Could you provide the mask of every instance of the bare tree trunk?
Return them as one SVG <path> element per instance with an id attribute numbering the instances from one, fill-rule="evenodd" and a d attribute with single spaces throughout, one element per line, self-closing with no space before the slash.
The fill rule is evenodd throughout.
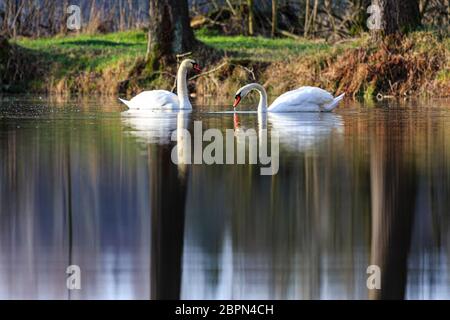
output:
<path id="1" fill-rule="evenodd" d="M 48 23 L 48 31 L 52 36 L 55 32 L 55 15 L 56 7 L 55 9 L 56 4 L 53 0 L 48 8 L 48 19 L 47 17 Z"/>
<path id="2" fill-rule="evenodd" d="M 128 19 L 128 29 L 130 29 L 134 28 L 136 24 L 135 21 L 135 14 L 136 10 L 133 10 L 133 2 L 132 0 L 128 0 L 128 10 L 129 14 Z"/>
<path id="3" fill-rule="evenodd" d="M 416 29 L 420 24 L 420 12 L 418 2 L 417 0 L 374 0 L 374 4 L 379 5 L 382 12 L 381 17 L 382 30 L 385 35 L 390 35 L 398 33 L 406 33 Z"/>
<path id="4" fill-rule="evenodd" d="M 62 7 L 62 20 L 60 23 L 60 28 L 59 32 L 62 34 L 66 34 L 68 32 L 67 25 L 67 17 L 68 19 L 67 9 L 69 5 L 69 4 L 68 0 L 64 0 Z"/>
<path id="5" fill-rule="evenodd" d="M 36 10 L 35 14 L 33 18 L 35 30 L 36 30 L 36 34 L 34 34 L 38 37 L 40 37 L 41 34 L 39 25 L 40 21 L 40 19 L 41 9 L 39 4 L 36 4 Z"/>
<path id="6" fill-rule="evenodd" d="M 315 34 L 316 31 L 316 24 L 318 8 L 318 0 L 314 0 L 313 14 L 312 19 L 312 29 Z"/>
<path id="7" fill-rule="evenodd" d="M 91 4 L 91 6 L 89 16 L 89 22 L 85 30 L 86 31 L 89 33 L 94 33 L 98 31 L 99 27 L 99 20 L 98 22 L 99 16 L 99 10 L 97 10 L 96 3 L 94 0 Z M 119 0 L 119 6 L 121 2 Z M 121 25 L 121 20 L 120 23 Z"/>
<path id="8" fill-rule="evenodd" d="M 248 12 L 248 32 L 250 36 L 253 36 L 254 34 L 254 7 L 253 0 L 247 0 L 249 14 Z"/>
<path id="9" fill-rule="evenodd" d="M 304 33 L 304 37 L 307 37 L 308 35 L 309 27 L 309 23 L 310 5 L 309 0 L 306 0 L 305 16 Z"/>
<path id="10" fill-rule="evenodd" d="M 12 22 L 13 28 L 13 38 L 16 38 L 18 33 L 18 29 L 20 33 L 20 24 L 21 18 L 20 16 L 25 4 L 25 2 L 23 1 L 16 0 L 15 7 L 14 5 L 15 11 L 14 9 L 14 14 Z"/>
<path id="11" fill-rule="evenodd" d="M 125 29 L 125 7 L 123 3 L 123 0 L 119 0 L 119 30 L 122 31 Z"/>
<path id="12" fill-rule="evenodd" d="M 152 72 L 158 69 L 161 62 L 175 61 L 175 55 L 192 50 L 196 46 L 196 41 L 192 30 L 190 26 L 190 21 L 187 0 L 150 0 L 149 12 L 150 18 L 148 37 L 148 43 L 146 59 L 147 61 L 147 71 Z"/>
<path id="13" fill-rule="evenodd" d="M 278 23 L 277 14 L 277 4 L 278 6 L 277 0 L 272 0 L 272 27 L 271 34 L 272 38 L 274 38 L 276 33 Z"/>
<path id="14" fill-rule="evenodd" d="M 337 31 L 335 21 L 333 14 L 333 10 L 331 2 L 331 0 L 325 0 L 325 10 L 327 14 L 334 34 L 337 34 Z"/>

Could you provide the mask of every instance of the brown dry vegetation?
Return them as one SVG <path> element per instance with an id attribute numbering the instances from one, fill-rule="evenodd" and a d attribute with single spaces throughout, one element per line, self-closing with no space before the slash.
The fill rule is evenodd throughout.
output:
<path id="1" fill-rule="evenodd" d="M 407 38 L 399 39 L 392 38 L 375 44 L 367 42 L 359 48 L 348 49 L 343 52 L 336 50 L 324 56 L 297 59 L 288 63 L 279 63 L 271 65 L 265 72 L 266 85 L 272 87 L 273 92 L 279 93 L 300 85 L 316 85 L 336 93 L 346 93 L 354 97 L 361 96 L 371 97 L 376 96 L 395 96 L 424 95 L 444 97 L 450 96 L 450 82 L 448 78 L 438 76 L 448 74 L 449 58 L 448 49 L 430 33 L 416 33 Z M 289 80 L 279 81 L 284 78 Z"/>
<path id="2" fill-rule="evenodd" d="M 115 95 L 120 91 L 119 88 L 120 79 L 128 77 L 128 71 L 127 66 L 121 63 L 113 67 L 104 69 L 100 72 L 96 71 L 86 71 L 78 74 L 71 78 L 65 77 L 59 80 L 51 80 L 48 84 L 48 92 L 61 95 L 80 94 L 80 95 L 95 94 L 109 96 Z"/>
<path id="3" fill-rule="evenodd" d="M 368 38 L 360 48 L 343 49 L 339 48 L 317 54 L 292 58 L 286 61 L 270 63 L 241 62 L 241 65 L 234 64 L 229 60 L 225 60 L 225 66 L 219 71 L 196 81 L 197 93 L 202 96 L 209 95 L 217 95 L 221 93 L 233 94 L 239 86 L 252 81 L 257 81 L 263 84 L 271 94 L 276 95 L 295 88 L 306 85 L 318 86 L 337 94 L 344 93 L 355 98 L 362 97 L 368 98 L 392 96 L 400 97 L 417 96 L 450 97 L 449 62 L 449 55 L 444 43 L 430 33 L 416 33 L 407 38 L 399 39 L 392 38 L 379 43 L 371 43 Z"/>
<path id="4" fill-rule="evenodd" d="M 325 70 L 325 75 L 333 82 L 337 91 L 353 94 L 372 92 L 376 94 L 402 96 L 422 94 L 435 95 L 448 95 L 450 91 L 437 92 L 433 83 L 438 72 L 444 68 L 446 63 L 446 51 L 444 45 L 438 41 L 430 34 L 414 34 L 410 37 L 399 39 L 388 39 L 377 46 L 364 47 L 347 52 L 340 57 Z"/>

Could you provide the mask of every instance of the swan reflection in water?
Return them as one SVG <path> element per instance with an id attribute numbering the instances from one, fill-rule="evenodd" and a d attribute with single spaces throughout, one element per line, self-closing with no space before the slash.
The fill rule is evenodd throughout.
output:
<path id="1" fill-rule="evenodd" d="M 269 129 L 277 131 L 279 137 L 280 145 L 289 151 L 296 152 L 303 152 L 309 150 L 329 138 L 334 134 L 338 133 L 340 136 L 344 131 L 344 122 L 341 116 L 333 113 L 280 113 L 276 114 L 258 113 L 258 138 L 261 142 L 263 130 L 267 129 L 269 123 Z M 242 126 L 241 118 L 238 113 L 234 113 L 234 128 L 236 134 L 249 128 Z"/>
<path id="2" fill-rule="evenodd" d="M 316 232 L 300 227 L 308 216 L 307 212 L 314 212 L 314 206 L 307 207 L 308 201 L 301 197 L 303 191 L 301 171 L 308 170 L 305 164 L 296 164 L 298 171 L 292 170 L 293 166 L 285 162 L 282 171 L 275 179 L 250 174 L 248 182 L 238 186 L 248 171 L 231 171 L 224 168 L 222 174 L 213 171 L 198 173 L 192 189 L 201 194 L 196 196 L 197 202 L 189 202 L 191 206 L 187 210 L 185 245 L 183 255 L 182 299 L 238 299 L 243 297 L 251 299 L 292 298 L 308 298 L 308 290 L 314 282 L 314 266 L 309 258 L 311 254 L 307 245 L 303 248 L 289 245 L 279 239 L 298 221 L 302 222 L 295 226 L 298 230 L 314 239 Z M 315 149 L 316 145 L 331 139 L 334 134 L 343 132 L 344 120 L 337 114 L 267 114 L 261 113 L 257 115 L 257 128 L 253 125 L 256 113 L 235 112 L 232 117 L 235 137 L 250 130 L 256 131 L 259 146 L 264 143 L 267 129 L 277 130 L 281 149 L 292 151 L 308 152 Z M 228 198 L 218 200 L 214 190 L 221 189 L 226 190 Z M 204 187 L 203 181 L 210 173 L 218 180 L 210 181 L 209 187 Z M 277 194 L 287 194 L 292 195 L 279 203 Z M 287 154 L 280 150 L 280 164 Z M 238 230 L 234 229 L 230 220 L 239 224 Z M 255 247 L 255 243 L 266 243 L 259 248 Z M 213 203 L 217 206 L 214 210 L 209 209 Z M 326 269 L 321 275 L 329 276 Z M 248 204 L 252 200 L 252 209 Z M 336 291 L 345 291 L 344 287 Z M 305 287 L 304 292 L 298 287 Z M 252 210 L 258 212 L 254 216 Z M 282 281 L 289 278 L 288 283 Z M 273 290 L 275 288 L 287 290 Z"/>
<path id="3" fill-rule="evenodd" d="M 129 135 L 135 137 L 140 142 L 144 144 L 150 144 L 169 145 L 172 141 L 172 134 L 176 131 L 177 137 L 176 153 L 178 166 L 180 174 L 184 174 L 186 170 L 186 163 L 189 163 L 191 152 L 191 143 L 189 138 L 184 135 L 185 129 L 188 130 L 191 113 L 190 111 L 167 111 L 163 112 L 141 111 L 126 111 L 122 113 L 122 123 Z"/>
<path id="4" fill-rule="evenodd" d="M 189 181 L 190 171 L 167 163 L 169 150 L 165 145 L 171 145 L 171 136 L 174 131 L 181 132 L 189 127 L 191 113 L 176 112 L 140 114 L 130 114 L 129 112 L 124 114 L 122 121 L 128 133 L 147 145 L 158 143 L 163 147 L 151 148 L 150 154 L 162 154 L 162 157 L 151 156 L 150 166 L 152 181 L 152 255 L 151 298 L 183 298 L 190 297 L 203 298 L 207 297 L 226 298 L 233 295 L 234 279 L 239 278 L 242 274 L 235 264 L 238 253 L 232 242 L 232 233 L 225 232 L 218 260 L 219 265 L 216 283 L 210 281 L 211 260 L 205 249 L 195 243 L 191 233 L 195 224 L 192 210 L 188 194 L 199 188 L 188 189 L 195 182 Z M 278 130 L 281 146 L 294 150 L 305 150 L 313 147 L 315 143 L 323 141 L 330 137 L 335 130 L 343 131 L 341 117 L 333 114 L 270 115 L 260 114 L 258 118 L 258 143 L 263 143 L 266 127 Z M 243 118 L 242 125 L 237 112 L 234 116 L 234 125 L 235 133 L 244 128 L 249 119 Z M 178 155 L 191 146 L 177 141 Z M 261 297 L 257 292 L 251 292 L 248 296 Z M 177 195 L 177 202 L 173 198 L 173 194 Z M 179 173 L 174 175 L 172 168 Z M 170 264 L 168 260 L 177 262 Z M 197 284 L 192 286 L 192 280 Z M 172 229 L 176 223 L 176 230 Z"/>
<path id="5" fill-rule="evenodd" d="M 130 110 L 121 113 L 123 126 L 129 129 L 126 132 L 135 137 L 141 142 L 145 143 L 168 144 L 171 142 L 171 136 L 174 131 L 178 129 L 187 129 L 188 127 L 191 113 L 190 111 L 161 111 L 157 112 L 151 111 Z"/>
<path id="6" fill-rule="evenodd" d="M 333 113 L 280 113 L 276 114 L 258 113 L 258 139 L 261 144 L 263 134 L 263 130 L 271 129 L 277 131 L 281 145 L 289 151 L 294 151 L 299 152 L 308 150 L 327 139 L 334 133 L 342 134 L 344 130 L 344 122 L 341 116 Z M 141 142 L 150 144 L 154 143 L 164 145 L 171 143 L 171 134 L 177 129 L 177 144 L 178 158 L 190 155 L 191 147 L 189 141 L 184 141 L 183 129 L 188 129 L 191 116 L 191 112 L 187 111 L 153 112 L 145 111 L 127 111 L 122 113 L 122 122 L 125 127 L 129 128 L 128 133 L 137 138 Z M 241 119 L 240 113 L 234 113 L 234 129 L 236 134 L 248 129 L 245 125 L 245 119 Z M 241 120 L 244 120 L 243 126 Z"/>
<path id="7" fill-rule="evenodd" d="M 180 295 L 181 275 L 181 260 L 184 237 L 184 226 L 187 190 L 187 182 L 189 178 L 189 170 L 185 160 L 190 154 L 190 139 L 183 134 L 188 128 L 190 119 L 190 112 L 182 111 L 155 112 L 143 111 L 122 112 L 122 123 L 127 133 L 145 146 L 147 152 L 148 164 L 151 206 L 151 253 L 150 299 L 179 299 Z M 175 143 L 172 139 L 175 130 L 177 141 L 175 150 L 170 147 Z M 173 160 L 174 152 L 178 159 L 178 165 Z"/>

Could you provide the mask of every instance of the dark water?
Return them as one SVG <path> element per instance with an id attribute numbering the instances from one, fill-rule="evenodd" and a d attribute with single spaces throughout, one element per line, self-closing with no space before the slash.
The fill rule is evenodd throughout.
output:
<path id="1" fill-rule="evenodd" d="M 278 131 L 280 138 L 279 172 L 273 176 L 260 176 L 260 165 L 174 165 L 171 160 L 171 133 L 179 126 L 193 130 L 193 120 L 202 120 L 203 129 L 258 129 L 262 125 L 255 114 L 213 114 L 200 111 L 225 110 L 226 106 L 202 107 L 196 112 L 182 116 L 170 114 L 146 119 L 121 116 L 122 106 L 111 100 L 60 101 L 32 98 L 1 98 L 0 106 L 0 299 L 156 299 L 165 298 L 198 299 L 354 299 L 380 298 L 450 299 L 450 102 L 434 101 L 399 105 L 392 103 L 369 106 L 348 104 L 333 114 L 305 114 L 267 118 L 267 129 Z M 66 286 L 66 267 L 77 264 L 81 269 L 81 290 L 69 291 Z M 367 290 L 368 265 L 379 265 L 381 272 L 381 290 Z"/>

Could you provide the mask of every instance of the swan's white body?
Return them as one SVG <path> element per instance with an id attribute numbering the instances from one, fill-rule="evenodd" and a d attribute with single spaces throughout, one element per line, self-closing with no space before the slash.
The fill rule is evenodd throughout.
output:
<path id="1" fill-rule="evenodd" d="M 129 101 L 124 100 L 119 98 L 120 101 L 127 105 L 129 109 L 133 109 L 152 110 L 157 109 L 176 110 L 180 109 L 180 103 L 179 99 L 177 95 L 171 92 L 164 90 L 154 90 L 150 91 L 145 91 L 139 94 L 133 98 Z"/>
<path id="2" fill-rule="evenodd" d="M 340 101 L 344 98 L 345 94 L 343 94 L 335 98 L 332 94 L 322 89 L 315 87 L 301 87 L 295 90 L 289 91 L 276 98 L 269 108 L 267 105 L 267 94 L 265 88 L 258 84 L 254 83 L 245 86 L 238 90 L 234 107 L 240 102 L 241 98 L 246 96 L 250 91 L 255 90 L 260 93 L 260 100 L 258 106 L 258 112 L 269 112 L 273 113 L 294 112 L 330 112 L 337 107 Z"/>
<path id="3" fill-rule="evenodd" d="M 187 72 L 196 64 L 194 60 L 187 59 L 182 62 L 179 68 L 177 76 L 177 94 L 164 90 L 160 90 L 144 91 L 128 101 L 119 98 L 119 100 L 125 104 L 131 110 L 192 110 L 192 106 L 189 100 L 187 85 Z"/>

